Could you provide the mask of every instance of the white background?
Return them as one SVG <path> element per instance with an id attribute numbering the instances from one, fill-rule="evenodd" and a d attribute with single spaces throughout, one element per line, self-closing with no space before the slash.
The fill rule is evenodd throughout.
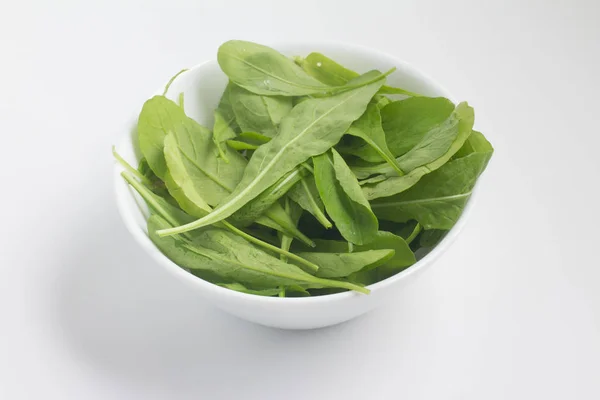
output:
<path id="1" fill-rule="evenodd" d="M 600 4 L 596 1 L 327 1 L 127 1 L 57 2 L 3 1 L 0 10 L 0 266 L 0 399 L 600 399 L 600 289 L 599 235 L 600 112 Z M 495 146 L 496 153 L 480 184 L 480 196 L 467 226 L 448 254 L 399 293 L 394 302 L 357 320 L 329 329 L 300 332 L 277 331 L 246 323 L 217 311 L 155 264 L 133 242 L 118 217 L 113 197 L 111 148 L 146 98 L 177 70 L 214 57 L 219 44 L 232 37 L 267 43 L 278 40 L 340 40 L 371 46 L 407 60 L 438 80 L 460 99 L 469 100 L 480 117 L 478 124 Z"/>

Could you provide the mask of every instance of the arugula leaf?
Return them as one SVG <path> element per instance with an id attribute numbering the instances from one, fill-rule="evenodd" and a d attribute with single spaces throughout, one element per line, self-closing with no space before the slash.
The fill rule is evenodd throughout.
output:
<path id="1" fill-rule="evenodd" d="M 399 222 L 404 222 L 414 218 L 426 229 L 437 229 L 448 230 L 456 223 L 471 194 L 472 189 L 477 179 L 485 167 L 492 153 L 487 151 L 486 153 L 473 153 L 461 158 L 449 162 L 435 171 L 423 177 L 417 184 L 407 191 L 392 197 L 376 200 L 371 203 L 373 210 L 379 218 Z"/>
<path id="2" fill-rule="evenodd" d="M 379 250 L 369 250 L 349 253 L 345 252 L 332 253 L 304 252 L 296 253 L 301 257 L 322 266 L 316 273 L 317 276 L 325 278 L 338 278 L 345 277 L 361 270 L 375 268 L 385 263 L 393 257 L 395 252 L 393 249 L 383 249 Z"/>
<path id="3" fill-rule="evenodd" d="M 236 121 L 234 112 L 231 104 L 230 97 L 230 93 L 233 86 L 235 86 L 232 82 L 228 82 L 228 83 L 223 93 L 216 110 L 215 111 L 219 113 L 228 124 L 230 127 L 236 134 L 240 132 L 240 128 Z"/>
<path id="4" fill-rule="evenodd" d="M 276 288 L 287 285 L 299 285 L 313 287 L 334 287 L 354 290 L 369 294 L 369 290 L 357 285 L 346 282 L 315 277 L 305 272 L 298 267 L 284 262 L 260 250 L 241 238 L 224 230 L 217 228 L 208 228 L 199 232 L 192 241 L 186 240 L 178 236 L 160 237 L 155 233 L 171 226 L 167 221 L 157 215 L 152 215 L 148 221 L 148 231 L 151 239 L 163 253 L 181 267 L 191 269 L 198 269 L 211 271 L 226 279 L 257 288 Z"/>
<path id="5" fill-rule="evenodd" d="M 422 141 L 423 145 L 418 144 L 415 148 L 415 152 L 410 152 L 398 160 L 401 166 L 409 166 L 414 168 L 403 176 L 390 177 L 382 182 L 362 185 L 362 189 L 368 199 L 372 200 L 381 197 L 386 197 L 400 193 L 415 185 L 423 176 L 443 166 L 463 145 L 471 133 L 474 119 L 473 109 L 464 102 L 457 106 L 454 114 L 458 120 L 457 125 L 457 130 L 450 128 L 454 125 L 448 124 L 450 129 L 434 129 L 424 136 Z M 446 146 L 449 140 L 440 140 L 443 145 L 430 140 L 435 137 L 439 138 L 444 136 L 454 138 L 446 151 L 440 155 L 442 149 Z"/>
<path id="6" fill-rule="evenodd" d="M 233 85 L 230 91 L 229 97 L 237 122 L 243 131 L 250 132 L 260 132 L 262 135 L 273 138 L 278 132 L 278 127 L 281 121 L 292 109 L 292 98 L 281 96 L 263 96 L 252 93 L 239 86 Z"/>
<path id="7" fill-rule="evenodd" d="M 350 135 L 360 138 L 372 148 L 396 171 L 398 175 L 403 175 L 404 172 L 387 146 L 385 133 L 382 127 L 380 111 L 377 105 L 372 103 L 368 107 L 366 112 L 356 121 L 352 124 L 347 133 Z M 360 156 L 360 151 L 363 147 L 358 147 L 356 141 L 351 141 L 346 149 L 340 149 L 341 152 Z"/>
<path id="8" fill-rule="evenodd" d="M 163 140 L 163 152 L 171 175 L 175 175 L 174 171 L 178 172 L 177 176 L 173 176 L 185 192 L 187 198 L 200 205 L 204 202 L 208 205 L 214 207 L 230 194 L 243 176 L 246 160 L 239 154 L 224 148 L 229 163 L 219 156 L 219 152 L 211 137 L 210 131 L 188 117 L 171 100 L 163 103 L 162 109 L 167 111 L 170 115 L 176 116 L 179 109 L 178 121 L 166 126 L 171 131 L 169 140 Z M 186 210 L 192 215 L 192 210 Z"/>
<path id="9" fill-rule="evenodd" d="M 357 244 L 365 244 L 374 239 L 378 229 L 378 222 L 356 179 L 343 159 L 335 149 L 331 149 L 331 154 L 328 152 L 313 158 L 315 182 L 321 198 L 329 215 L 344 238 L 350 242 Z"/>
<path id="10" fill-rule="evenodd" d="M 450 100 L 440 97 L 436 98 L 424 97 L 413 97 L 407 99 L 393 102 L 382 108 L 381 112 L 383 128 L 386 134 L 386 139 L 391 152 L 397 156 L 402 155 L 414 147 L 431 128 L 443 122 L 451 115 L 455 108 L 454 104 Z M 368 161 L 378 161 L 376 160 L 371 160 L 364 158 Z"/>
<path id="11" fill-rule="evenodd" d="M 294 168 L 311 157 L 323 153 L 336 144 L 352 122 L 364 112 L 370 100 L 384 81 L 380 80 L 371 84 L 330 97 L 310 99 L 299 104 L 282 121 L 279 134 L 269 142 L 257 149 L 247 165 L 242 179 L 232 194 L 212 213 L 190 224 L 162 231 L 161 235 L 175 234 L 213 224 L 231 215 L 257 196 Z"/>
<path id="12" fill-rule="evenodd" d="M 362 76 L 366 79 L 355 79 L 345 85 L 333 87 L 324 84 L 313 78 L 291 60 L 273 49 L 269 47 L 246 41 L 232 40 L 221 45 L 218 51 L 217 59 L 221 68 L 235 84 L 255 94 L 271 96 L 299 96 L 337 93 L 358 88 L 378 81 L 382 76 L 378 71 L 372 71 Z"/>
<path id="13" fill-rule="evenodd" d="M 300 57 L 295 57 L 295 62 L 299 65 L 310 75 L 326 85 L 334 86 L 342 86 L 360 75 L 356 72 L 348 69 L 320 53 L 313 52 L 304 59 Z M 400 94 L 412 96 L 418 96 L 417 94 L 403 89 L 390 87 L 383 85 L 379 91 L 380 94 Z"/>
<path id="14" fill-rule="evenodd" d="M 278 52 L 268 47 L 254 43 L 245 41 L 232 40 L 221 45 L 218 50 L 217 59 L 221 68 L 229 78 L 239 86 L 258 94 L 265 95 L 288 95 L 298 96 L 317 93 L 325 91 L 328 87 L 308 75 L 292 61 Z"/>
<path id="15" fill-rule="evenodd" d="M 366 245 L 354 245 L 354 251 L 358 252 L 362 252 L 370 250 L 380 250 L 391 249 L 395 252 L 392 258 L 386 261 L 385 267 L 397 271 L 402 270 L 416 262 L 415 257 L 407 242 L 401 237 L 390 232 L 383 231 L 379 231 L 376 235 L 375 239 Z M 348 243 L 344 241 L 315 239 L 315 248 L 310 250 L 319 253 L 349 253 Z M 310 249 L 304 245 L 297 243 L 292 247 L 300 254 Z M 322 268 L 326 268 L 324 262 Z"/>
<path id="16" fill-rule="evenodd" d="M 473 130 L 471 134 L 467 140 L 461 148 L 454 154 L 453 159 L 460 158 L 470 154 L 478 152 L 481 153 L 486 153 L 493 152 L 493 148 L 490 143 L 481 132 Z"/>

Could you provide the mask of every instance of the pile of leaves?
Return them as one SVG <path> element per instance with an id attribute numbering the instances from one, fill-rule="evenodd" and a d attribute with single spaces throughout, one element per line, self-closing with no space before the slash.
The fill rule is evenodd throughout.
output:
<path id="1" fill-rule="evenodd" d="M 230 289 L 252 294 L 283 297 L 319 295 L 348 290 L 369 293 L 367 286 L 398 273 L 416 262 L 417 258 L 435 246 L 458 220 L 475 184 L 490 158 L 494 149 L 481 133 L 473 130 L 474 112 L 465 102 L 455 105 L 447 99 L 426 97 L 385 85 L 386 76 L 393 72 L 369 71 L 361 75 L 318 53 L 291 59 L 268 47 L 244 41 L 227 41 L 218 50 L 218 63 L 230 80 L 214 113 L 213 131 L 185 115 L 182 95 L 178 104 L 163 95 L 155 96 L 143 104 L 138 123 L 139 148 L 144 156 L 136 170 L 115 153 L 125 168 L 122 175 L 146 202 L 151 212 L 147 229 L 153 243 L 171 260 L 202 279 Z"/>

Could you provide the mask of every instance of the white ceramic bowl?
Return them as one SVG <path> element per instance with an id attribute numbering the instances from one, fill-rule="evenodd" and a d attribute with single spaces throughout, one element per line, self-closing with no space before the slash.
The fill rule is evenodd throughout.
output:
<path id="1" fill-rule="evenodd" d="M 473 203 L 471 199 L 458 222 L 438 246 L 417 263 L 396 275 L 370 286 L 371 293 L 367 295 L 351 292 L 304 298 L 279 298 L 250 295 L 223 288 L 202 280 L 176 265 L 156 248 L 147 235 L 146 222 L 148 211 L 145 204 L 120 176 L 121 167 L 117 164 L 114 172 L 118 207 L 127 228 L 142 247 L 148 252 L 158 265 L 165 268 L 177 278 L 198 292 L 206 299 L 222 310 L 246 320 L 268 326 L 286 329 L 310 329 L 334 325 L 362 315 L 383 303 L 395 292 L 402 290 L 403 284 L 434 262 L 447 249 L 462 227 Z M 272 46 L 288 56 L 306 55 L 314 51 L 321 52 L 351 69 L 362 72 L 374 69 L 385 71 L 395 66 L 397 70 L 388 79 L 388 84 L 426 95 L 453 98 L 440 85 L 410 65 L 394 57 L 372 49 L 346 44 L 287 44 Z M 168 95 L 175 100 L 181 91 L 185 94 L 185 109 L 187 114 L 206 126 L 212 126 L 212 112 L 216 107 L 227 81 L 215 60 L 195 66 L 178 77 L 171 86 Z M 140 157 L 135 138 L 135 119 L 131 128 L 125 135 L 117 150 L 131 165 L 137 165 Z"/>

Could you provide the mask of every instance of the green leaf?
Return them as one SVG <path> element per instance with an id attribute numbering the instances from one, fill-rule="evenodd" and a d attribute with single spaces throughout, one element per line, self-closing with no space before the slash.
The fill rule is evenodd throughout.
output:
<path id="1" fill-rule="evenodd" d="M 174 122 L 169 128 L 171 132 L 164 142 L 164 156 L 167 162 L 169 172 L 187 198 L 206 211 L 206 207 L 202 207 L 203 202 L 213 207 L 217 205 L 232 192 L 242 177 L 247 162 L 242 155 L 224 148 L 228 162 L 219 156 L 219 151 L 213 142 L 209 131 L 181 112 L 178 122 Z M 175 103 L 169 101 L 164 107 L 169 108 L 177 107 Z M 170 110 L 171 115 L 175 115 L 175 110 Z M 187 210 L 189 214 L 194 214 L 191 210 Z M 172 195 L 179 201 L 178 196 Z"/>
<path id="2" fill-rule="evenodd" d="M 227 42 L 220 46 L 217 57 L 220 67 L 236 85 L 257 94 L 272 96 L 295 96 L 331 94 L 354 89 L 373 83 L 380 79 L 382 75 L 376 71 L 372 71 L 359 77 L 344 85 L 332 87 L 324 84 L 313 78 L 290 59 L 268 47 L 250 42 L 233 40 Z M 387 74 L 391 73 L 396 69 L 392 69 Z"/>
<path id="3" fill-rule="evenodd" d="M 393 249 L 384 249 L 380 250 L 371 250 L 349 253 L 345 252 L 337 253 L 302 252 L 296 254 L 321 266 L 315 275 L 325 278 L 335 278 L 346 277 L 360 270 L 374 268 L 385 263 L 393 257 L 395 253 Z"/>
<path id="4" fill-rule="evenodd" d="M 348 69 L 320 53 L 313 52 L 304 59 L 300 58 L 296 58 L 296 63 L 300 65 L 308 74 L 325 84 L 331 86 L 342 86 L 360 75 L 356 72 Z M 419 96 L 414 93 L 398 88 L 389 87 L 384 85 L 378 92 L 382 94 L 400 94 L 412 96 Z"/>
<path id="5" fill-rule="evenodd" d="M 217 56 L 218 62 L 221 68 L 229 78 L 239 86 L 258 94 L 267 95 L 290 95 L 297 96 L 317 93 L 325 91 L 328 87 L 308 75 L 288 58 L 276 51 L 268 47 L 254 43 L 245 41 L 231 40 L 220 46 Z"/>
<path id="6" fill-rule="evenodd" d="M 386 136 L 386 141 L 390 151 L 395 157 L 403 155 L 420 142 L 425 134 L 434 127 L 447 119 L 451 114 L 455 107 L 448 99 L 444 98 L 414 97 L 392 102 L 381 109 L 382 126 Z M 366 144 L 356 148 L 353 154 L 366 161 L 375 163 L 384 161 L 380 153 Z"/>
<path id="7" fill-rule="evenodd" d="M 465 103 L 461 103 L 447 119 L 438 124 L 434 125 L 427 131 L 422 134 L 419 141 L 407 152 L 400 157 L 396 158 L 396 162 L 406 174 L 418 167 L 434 160 L 446 153 L 458 135 L 461 120 L 462 120 L 463 129 L 473 125 L 474 119 L 473 110 Z M 387 163 L 379 164 L 366 164 L 362 162 L 356 162 L 352 169 L 359 179 L 365 179 L 371 175 L 380 174 L 387 177 L 398 176 L 398 172 Z M 374 183 L 374 177 L 367 179 L 367 183 Z M 354 151 L 355 156 L 357 151 Z"/>
<path id="8" fill-rule="evenodd" d="M 394 256 L 385 262 L 385 267 L 397 271 L 402 270 L 416 262 L 414 255 L 406 241 L 401 237 L 389 232 L 379 231 L 376 235 L 375 239 L 366 245 L 354 245 L 354 252 L 362 252 L 370 250 L 374 250 L 391 249 L 395 251 Z M 320 253 L 349 253 L 348 243 L 343 241 L 315 239 L 315 247 L 310 249 L 300 243 L 294 244 L 293 248 L 299 252 L 312 251 Z M 326 268 L 325 263 L 323 263 L 321 268 Z"/>
<path id="9" fill-rule="evenodd" d="M 449 162 L 435 171 L 425 176 L 415 185 L 407 191 L 391 197 L 376 200 L 371 203 L 373 210 L 379 218 L 397 222 L 404 222 L 414 218 L 426 229 L 439 229 L 446 230 L 452 228 L 460 216 L 465 205 L 471 194 L 472 189 L 477 179 L 487 164 L 492 153 L 487 151 L 486 153 L 473 153 L 464 157 Z"/>
<path id="10" fill-rule="evenodd" d="M 232 87 L 236 85 L 230 82 L 229 81 L 224 91 L 217 108 L 216 111 L 220 113 L 223 118 L 228 124 L 232 130 L 236 133 L 240 133 L 240 128 L 235 119 L 235 114 L 232 107 L 230 99 L 230 92 Z"/>
<path id="11" fill-rule="evenodd" d="M 394 156 L 389 149 L 386 142 L 386 137 L 382 127 L 380 111 L 377 105 L 372 103 L 368 107 L 366 112 L 356 121 L 352 124 L 347 133 L 350 135 L 360 138 L 372 148 L 396 171 L 398 175 L 403 175 L 404 172 L 397 162 Z M 362 147 L 356 145 L 356 141 L 351 141 L 348 148 L 339 150 L 346 153 L 360 156 L 360 150 Z"/>
<path id="12" fill-rule="evenodd" d="M 483 153 L 492 152 L 493 148 L 489 141 L 485 137 L 482 133 L 477 131 L 473 130 L 471 134 L 465 143 L 453 157 L 454 159 L 463 157 L 472 153 L 477 153 L 475 152 Z"/>
<path id="13" fill-rule="evenodd" d="M 337 228 L 345 239 L 355 244 L 365 244 L 374 239 L 378 229 L 378 222 L 356 179 L 343 159 L 335 149 L 331 149 L 331 153 L 325 153 L 313 158 L 314 162 L 314 173 L 316 184 L 321 198 L 329 215 L 333 220 Z"/>
<path id="14" fill-rule="evenodd" d="M 332 225 L 325 215 L 325 210 L 324 205 L 319 195 L 313 175 L 308 177 L 304 177 L 299 185 L 295 185 L 288 193 L 288 197 L 305 210 L 311 213 L 324 227 L 330 229 Z"/>
<path id="15" fill-rule="evenodd" d="M 292 98 L 281 96 L 261 96 L 248 91 L 238 86 L 234 85 L 231 89 L 229 98 L 235 114 L 237 122 L 243 131 L 250 132 L 259 132 L 263 135 L 272 138 L 278 133 L 278 127 L 281 121 L 292 109 Z"/>
<path id="16" fill-rule="evenodd" d="M 407 152 L 420 142 L 424 135 L 435 126 L 443 122 L 451 115 L 455 108 L 454 104 L 446 98 L 413 97 L 408 99 L 393 102 L 384 107 L 381 111 L 383 128 L 386 134 L 387 143 L 391 151 L 394 155 L 399 156 Z"/>
<path id="17" fill-rule="evenodd" d="M 414 150 L 397 159 L 403 170 L 408 171 L 405 176 L 393 176 L 381 182 L 361 186 L 366 197 L 370 200 L 378 198 L 391 196 L 402 192 L 413 186 L 425 175 L 443 166 L 463 145 L 471 133 L 474 119 L 473 109 L 465 103 L 461 103 L 457 107 L 454 114 L 450 117 L 448 122 L 440 125 L 426 134 L 420 143 L 415 146 Z M 450 138 L 454 138 L 445 152 L 441 152 L 450 141 Z M 456 125 L 451 121 L 457 119 Z"/>
<path id="18" fill-rule="evenodd" d="M 282 121 L 278 135 L 255 151 L 246 168 L 242 179 L 232 194 L 212 213 L 190 224 L 160 232 L 162 235 L 175 234 L 213 224 L 231 215 L 272 185 L 297 166 L 311 157 L 323 153 L 336 144 L 353 121 L 361 116 L 371 99 L 384 81 L 380 81 L 330 97 L 310 99 L 299 104 Z"/>
<path id="19" fill-rule="evenodd" d="M 315 277 L 305 272 L 298 267 L 284 262 L 260 250 L 241 238 L 224 230 L 217 228 L 208 228 L 199 232 L 192 241 L 185 240 L 178 236 L 160 237 L 155 233 L 160 230 L 165 229 L 172 226 L 159 216 L 153 214 L 148 221 L 148 230 L 151 239 L 164 254 L 181 267 L 189 269 L 197 269 L 210 271 L 224 278 L 229 280 L 253 287 L 265 289 L 288 285 L 298 285 L 314 287 L 335 287 L 359 291 L 366 294 L 370 291 L 359 286 L 345 282 Z"/>
<path id="20" fill-rule="evenodd" d="M 180 123 L 183 110 L 174 103 L 163 96 L 156 96 L 146 101 L 138 118 L 138 139 L 141 152 L 152 170 L 160 179 L 164 181 L 167 170 L 163 149 L 164 138 L 172 127 L 177 126 L 181 129 L 185 129 L 184 124 Z M 173 103 L 174 107 L 169 106 Z"/>

